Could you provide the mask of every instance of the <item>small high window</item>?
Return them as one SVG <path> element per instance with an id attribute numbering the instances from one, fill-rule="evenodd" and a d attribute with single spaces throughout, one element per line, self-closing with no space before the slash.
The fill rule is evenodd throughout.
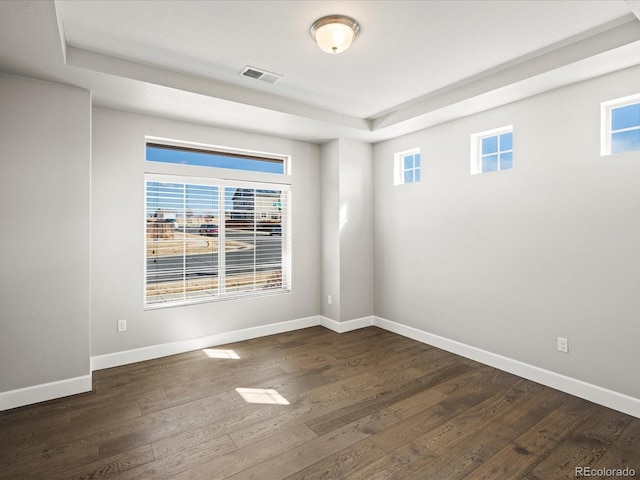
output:
<path id="1" fill-rule="evenodd" d="M 601 110 L 602 124 L 601 128 L 602 132 L 601 151 L 601 155 L 607 155 L 625 152 L 629 151 L 640 150 L 640 95 L 636 95 L 602 103 Z"/>
<path id="2" fill-rule="evenodd" d="M 477 174 L 509 169 L 513 168 L 513 126 L 507 126 L 496 129 L 475 134 L 471 136 L 471 174 Z"/>
<path id="3" fill-rule="evenodd" d="M 421 158 L 420 149 L 414 149 L 397 153 L 394 156 L 394 185 L 416 183 L 421 181 Z"/>
<path id="4" fill-rule="evenodd" d="M 146 145 L 146 160 L 156 162 L 221 168 L 269 173 L 284 174 L 286 165 L 284 157 L 254 155 L 247 152 L 240 153 L 229 150 L 205 149 L 188 146 L 161 144 L 149 142 Z"/>

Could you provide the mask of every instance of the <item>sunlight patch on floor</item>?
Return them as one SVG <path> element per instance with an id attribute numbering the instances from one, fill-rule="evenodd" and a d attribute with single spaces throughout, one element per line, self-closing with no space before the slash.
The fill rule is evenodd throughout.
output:
<path id="1" fill-rule="evenodd" d="M 236 390 L 243 398 L 248 403 L 272 404 L 289 405 L 289 402 L 280 394 L 276 390 L 270 389 L 239 388 L 238 388 Z"/>
<path id="2" fill-rule="evenodd" d="M 234 350 L 214 349 L 207 348 L 202 350 L 209 358 L 226 359 L 240 359 L 240 357 L 236 354 Z"/>

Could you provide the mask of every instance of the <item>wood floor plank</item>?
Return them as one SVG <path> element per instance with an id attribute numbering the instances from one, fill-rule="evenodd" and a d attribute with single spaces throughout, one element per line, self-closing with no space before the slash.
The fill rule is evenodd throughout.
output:
<path id="1" fill-rule="evenodd" d="M 414 368 L 418 368 L 422 369 L 427 368 L 438 362 L 444 362 L 459 361 L 459 358 L 452 354 L 443 350 L 435 349 L 417 349 L 412 352 L 406 348 L 401 350 L 398 354 L 390 356 L 396 361 L 391 363 L 387 363 L 376 368 L 373 373 L 380 378 L 385 378 L 396 375 L 402 371 Z"/>
<path id="2" fill-rule="evenodd" d="M 4 463 L 5 462 L 16 457 L 29 448 L 33 433 L 29 431 L 16 434 L 8 432 L 0 436 L 0 472 Z M 5 430 L 9 430 L 7 427 Z"/>
<path id="3" fill-rule="evenodd" d="M 601 407 L 590 418 L 588 423 L 582 424 L 569 435 L 539 463 L 527 474 L 529 478 L 538 480 L 554 478 L 575 478 L 575 467 L 593 467 L 631 422 L 632 417 Z"/>
<path id="4" fill-rule="evenodd" d="M 53 473 L 63 471 L 69 465 L 80 465 L 93 462 L 99 460 L 99 454 L 97 446 L 86 444 L 81 446 L 70 445 L 66 445 L 39 450 L 32 450 L 28 452 L 23 452 L 21 455 L 5 461 L 0 461 L 0 479 L 44 478 L 48 478 Z"/>
<path id="5" fill-rule="evenodd" d="M 0 413 L 0 480 L 59 480 L 82 479 L 157 480 L 219 479 L 240 480 L 313 480 L 453 480 L 529 480 L 575 478 L 575 466 L 614 468 L 632 467 L 640 474 L 640 420 L 372 326 L 339 335 L 320 326 L 283 333 L 94 372 L 93 391 Z M 273 397 L 244 398 L 238 388 L 275 390 L 288 404 L 272 404 Z"/>
<path id="6" fill-rule="evenodd" d="M 158 433 L 148 433 L 157 430 L 162 431 L 169 430 L 168 435 L 179 429 L 185 430 L 199 421 L 219 417 L 224 409 L 231 410 L 238 408 L 236 403 L 226 392 L 208 399 L 176 407 L 169 408 L 153 414 L 115 422 L 111 422 L 108 417 L 102 417 L 95 420 L 87 421 L 84 425 L 71 424 L 51 429 L 34 431 L 34 435 L 31 441 L 31 448 L 44 448 L 51 445 L 74 444 L 79 446 L 87 443 L 99 445 L 104 449 L 109 449 L 112 444 L 114 450 L 123 451 L 125 447 L 112 440 L 118 438 L 124 442 L 128 435 L 139 439 L 134 443 L 127 444 L 127 448 L 150 443 L 151 439 L 156 440 L 156 436 L 146 437 L 146 435 L 158 435 Z M 117 408 L 117 404 L 110 408 Z"/>
<path id="7" fill-rule="evenodd" d="M 240 385 L 248 385 L 259 379 L 265 381 L 269 381 L 275 377 L 280 377 L 287 374 L 282 369 L 276 367 L 264 370 L 260 370 L 246 379 L 238 379 L 232 374 L 228 376 L 218 377 L 215 375 L 201 377 L 194 381 L 186 383 L 179 382 L 172 378 L 167 378 L 167 386 L 163 388 L 166 393 L 163 398 L 151 399 L 144 401 L 139 401 L 138 403 L 143 414 L 149 414 L 173 407 L 189 403 L 209 397 L 215 394 L 222 394 L 235 388 Z"/>
<path id="8" fill-rule="evenodd" d="M 98 405 L 87 408 L 76 409 L 71 412 L 70 424 L 74 424 L 79 422 L 85 424 L 89 421 L 98 421 L 102 418 L 108 419 L 110 422 L 127 421 L 142 416 L 141 409 L 137 403 L 129 404 L 121 404 L 121 407 L 116 410 L 111 410 L 105 411 L 104 406 Z"/>
<path id="9" fill-rule="evenodd" d="M 459 398 L 461 388 L 472 388 L 484 380 L 484 376 L 479 371 L 471 370 L 460 375 L 454 376 L 444 382 L 431 388 L 422 391 L 393 403 L 384 409 L 390 412 L 397 417 L 404 420 L 417 414 L 446 400 L 455 397 Z"/>
<path id="10" fill-rule="evenodd" d="M 240 446 L 245 445 L 270 433 L 284 429 L 303 422 L 309 422 L 323 416 L 334 416 L 336 411 L 365 399 L 377 396 L 381 393 L 422 375 L 422 371 L 416 369 L 406 371 L 402 374 L 386 380 L 379 380 L 368 373 L 355 375 L 346 379 L 336 381 L 324 387 L 305 391 L 300 396 L 292 397 L 292 408 L 276 418 L 269 418 L 264 421 L 232 434 L 232 438 Z"/>
<path id="11" fill-rule="evenodd" d="M 242 447 L 281 431 L 287 430 L 295 426 L 306 423 L 322 416 L 327 415 L 345 406 L 371 394 L 365 388 L 375 383 L 378 379 L 366 373 L 344 381 L 339 381 L 318 389 L 311 391 L 307 395 L 297 399 L 296 403 L 279 415 L 266 418 L 247 427 L 234 431 L 231 435 L 238 446 Z"/>
<path id="12" fill-rule="evenodd" d="M 57 411 L 54 413 L 47 413 L 41 416 L 37 414 L 33 416 L 32 415 L 24 416 L 20 421 L 7 421 L 7 424 L 2 426 L 0 432 L 4 433 L 0 439 L 10 439 L 13 435 L 18 435 L 23 432 L 30 432 L 39 430 L 45 428 L 57 428 L 65 425 L 69 425 L 71 421 L 71 409 L 64 411 Z M 24 408 L 30 410 L 30 406 Z M 16 411 L 19 415 L 20 410 Z"/>
<path id="13" fill-rule="evenodd" d="M 47 417 L 58 417 L 58 421 L 64 422 L 70 418 L 69 411 L 75 409 L 83 400 L 95 398 L 94 393 L 86 393 L 70 397 L 66 397 L 63 402 L 61 399 L 34 404 L 23 407 L 0 412 L 0 432 L 4 429 L 17 425 L 23 427 L 31 421 L 48 423 L 56 421 Z"/>
<path id="14" fill-rule="evenodd" d="M 423 410 L 419 410 L 414 414 L 406 417 L 400 422 L 374 436 L 373 441 L 386 451 L 390 453 L 422 436 L 473 407 L 495 394 L 497 388 L 504 389 L 514 380 L 508 375 L 499 375 L 509 383 L 496 388 L 495 383 L 487 381 L 486 376 L 475 372 L 467 372 L 438 386 L 440 387 L 451 386 L 456 387 L 453 393 L 437 404 Z"/>
<path id="15" fill-rule="evenodd" d="M 238 449 L 228 435 L 218 436 L 216 430 L 205 427 L 200 429 L 179 434 L 162 440 L 152 445 L 154 460 L 131 469 L 118 475 L 118 480 L 157 479 L 163 479 L 199 465 L 212 461 Z"/>
<path id="16" fill-rule="evenodd" d="M 264 480 L 266 471 L 274 479 L 283 479 L 296 473 L 316 463 L 318 459 L 325 458 L 353 445 L 370 436 L 371 428 L 376 429 L 381 420 L 380 416 L 368 416 L 359 419 L 327 434 L 313 439 L 299 446 L 279 455 L 270 458 L 260 464 L 229 477 L 230 480 Z"/>
<path id="17" fill-rule="evenodd" d="M 570 433 L 594 414 L 596 410 L 596 406 L 582 400 L 566 396 L 559 392 L 555 393 L 560 399 L 560 405 L 542 416 L 539 421 L 518 436 L 514 440 L 468 475 L 469 480 L 484 480 L 524 478 L 526 474 L 562 441 Z"/>
<path id="18" fill-rule="evenodd" d="M 159 440 L 208 425 L 217 431 L 219 435 L 227 434 L 234 430 L 282 409 L 280 405 L 249 405 L 237 398 L 233 398 L 227 394 L 222 400 L 217 396 L 159 412 L 146 419 L 144 426 L 140 425 L 132 431 L 128 427 L 123 435 L 112 435 L 100 443 L 100 451 L 101 457 L 106 457 L 122 451 Z M 180 410 L 164 416 L 160 415 L 176 409 Z"/>
<path id="19" fill-rule="evenodd" d="M 594 468 L 624 469 L 628 467 L 636 472 L 636 475 L 640 476 L 640 419 L 634 417 L 629 424 L 612 447 L 607 450 L 605 454 L 594 464 Z"/>
<path id="20" fill-rule="evenodd" d="M 313 421 L 309 422 L 310 428 L 319 435 L 329 432 L 337 428 L 341 425 L 345 425 L 358 418 L 367 414 L 386 407 L 396 402 L 401 399 L 407 398 L 424 389 L 436 386 L 452 376 L 468 371 L 468 368 L 462 364 L 453 364 L 435 372 L 430 373 L 408 382 L 400 388 L 389 388 L 373 397 L 343 408 L 336 412 Z"/>
<path id="21" fill-rule="evenodd" d="M 410 444 L 406 444 L 376 461 L 368 464 L 361 464 L 358 470 L 349 475 L 349 480 L 399 480 L 418 470 L 436 458 L 432 453 L 425 450 L 421 451 Z"/>
<path id="22" fill-rule="evenodd" d="M 386 456 L 385 452 L 377 446 L 368 438 L 357 443 L 323 459 L 285 478 L 285 480 L 326 480 L 345 479 L 349 477 L 364 464 L 369 464 L 378 460 Z"/>
<path id="23" fill-rule="evenodd" d="M 153 452 L 150 445 L 146 445 L 120 454 L 115 456 L 83 464 L 54 473 L 48 474 L 46 478 L 53 480 L 79 480 L 98 479 L 117 478 L 122 474 L 127 471 L 150 462 L 154 460 Z"/>
<path id="24" fill-rule="evenodd" d="M 414 445 L 419 445 L 419 449 L 425 449 L 438 455 L 442 452 L 452 447 L 471 434 L 478 431 L 485 431 L 485 426 L 514 407 L 534 395 L 530 390 L 520 388 L 528 382 L 519 381 L 514 385 L 505 389 L 493 390 L 494 394 L 485 400 L 451 418 L 436 428 L 428 431 L 414 441 Z M 503 431 L 497 429 L 492 433 L 496 435 L 505 436 Z"/>
<path id="25" fill-rule="evenodd" d="M 197 480 L 201 479 L 214 480 L 221 480 L 244 471 L 257 465 L 261 465 L 270 459 L 312 440 L 318 437 L 304 424 L 278 433 L 255 443 L 248 447 L 242 448 L 218 458 L 212 461 L 197 465 L 171 477 L 171 480 Z"/>
<path id="26" fill-rule="evenodd" d="M 550 402 L 546 402 L 543 396 L 548 394 L 541 386 L 525 382 L 509 389 L 503 394 L 497 395 L 477 406 L 480 414 L 471 415 L 476 426 L 472 428 L 466 414 L 460 415 L 430 434 L 437 435 L 445 431 L 434 445 L 428 437 L 429 444 L 423 441 L 424 437 L 415 441 L 414 445 L 421 450 L 426 449 L 434 454 L 436 458 L 407 477 L 407 479 L 433 478 L 464 479 L 503 449 L 521 432 L 531 427 L 538 415 L 543 415 L 557 405 L 561 400 L 560 394 Z M 529 413 L 538 410 L 536 414 Z M 519 388 L 524 386 L 533 388 Z M 503 477 L 507 479 L 517 477 Z"/>

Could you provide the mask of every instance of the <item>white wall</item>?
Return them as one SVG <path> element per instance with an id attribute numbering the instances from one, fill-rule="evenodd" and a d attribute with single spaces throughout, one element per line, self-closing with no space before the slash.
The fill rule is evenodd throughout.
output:
<path id="1" fill-rule="evenodd" d="M 640 92 L 640 68 L 634 68 L 547 93 L 509 105 L 375 145 L 374 150 L 375 232 L 375 315 L 396 322 L 640 399 L 640 382 L 635 381 L 640 360 L 640 303 L 637 298 L 640 284 L 640 151 L 600 158 L 600 102 Z M 514 126 L 514 170 L 470 176 L 470 134 L 510 124 Z M 393 186 L 393 153 L 415 147 L 422 148 L 422 183 L 412 185 Z M 556 343 L 557 336 L 568 337 L 570 354 L 558 353 Z"/>
<path id="2" fill-rule="evenodd" d="M 0 409 L 80 391 L 90 389 L 90 282 L 90 141 L 91 109 L 89 92 L 76 88 L 0 74 L 0 160 L 2 167 L 0 178 Z M 24 397 L 18 391 L 57 382 L 68 386 Z"/>
<path id="3" fill-rule="evenodd" d="M 92 210 L 93 220 L 92 260 L 92 355 L 97 356 L 261 326 L 319 315 L 320 269 L 320 195 L 319 146 L 311 144 L 243 133 L 94 108 L 93 121 L 93 141 Z M 291 155 L 292 215 L 292 293 L 259 298 L 224 301 L 143 311 L 144 172 L 165 173 L 170 171 L 190 175 L 196 170 L 204 175 L 211 175 L 212 169 L 145 162 L 145 135 L 200 143 Z M 128 332 L 116 333 L 117 319 L 127 319 Z M 223 169 L 221 175 L 229 175 Z"/>

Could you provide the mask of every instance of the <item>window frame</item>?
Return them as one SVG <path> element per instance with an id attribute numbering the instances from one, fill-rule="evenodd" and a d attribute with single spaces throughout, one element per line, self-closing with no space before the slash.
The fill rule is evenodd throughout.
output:
<path id="1" fill-rule="evenodd" d="M 151 147 L 166 148 L 167 150 L 186 151 L 190 151 L 196 153 L 226 156 L 231 158 L 236 157 L 241 159 L 277 162 L 283 164 L 283 173 L 266 172 L 255 170 L 249 170 L 237 168 L 227 168 L 223 166 L 203 165 L 198 165 L 173 162 L 165 162 L 145 159 L 147 165 L 152 164 L 172 166 L 170 165 L 177 165 L 196 168 L 213 169 L 222 169 L 232 172 L 246 172 L 260 175 L 291 176 L 291 156 L 283 154 L 216 145 L 212 145 L 196 142 L 190 142 L 173 139 L 151 136 L 145 136 L 145 156 L 147 147 Z"/>
<path id="2" fill-rule="evenodd" d="M 513 154 L 514 150 L 513 141 L 513 134 L 514 132 L 513 125 L 508 125 L 472 134 L 470 138 L 470 175 L 476 175 L 511 170 L 513 169 Z M 498 166 L 497 170 L 483 171 L 482 166 L 483 157 L 488 155 L 482 155 L 482 141 L 492 137 L 498 137 L 498 146 L 495 153 L 498 157 Z M 511 149 L 500 150 L 500 136 L 508 133 L 512 133 L 512 142 Z M 512 156 L 512 167 L 505 169 L 500 168 L 500 161 L 501 154 L 510 152 Z"/>
<path id="3" fill-rule="evenodd" d="M 601 102 L 601 150 L 600 155 L 603 156 L 615 155 L 630 152 L 639 151 L 640 149 L 628 150 L 620 152 L 612 152 L 612 138 L 613 134 L 622 131 L 640 130 L 640 123 L 636 126 L 626 129 L 621 129 L 614 131 L 612 127 L 612 111 L 619 108 L 640 104 L 640 93 L 631 95 L 607 101 Z"/>
<path id="4" fill-rule="evenodd" d="M 394 154 L 394 185 L 407 185 L 419 183 L 422 181 L 422 162 L 421 149 L 418 147 L 398 152 Z M 409 156 L 414 156 L 413 167 L 409 169 L 405 169 L 404 162 L 405 158 Z M 405 173 L 412 170 L 413 174 L 413 181 L 409 182 L 405 182 Z M 415 164 L 415 157 L 416 153 L 419 157 L 420 164 L 416 167 Z M 416 180 L 416 172 L 418 172 L 418 180 Z"/>

